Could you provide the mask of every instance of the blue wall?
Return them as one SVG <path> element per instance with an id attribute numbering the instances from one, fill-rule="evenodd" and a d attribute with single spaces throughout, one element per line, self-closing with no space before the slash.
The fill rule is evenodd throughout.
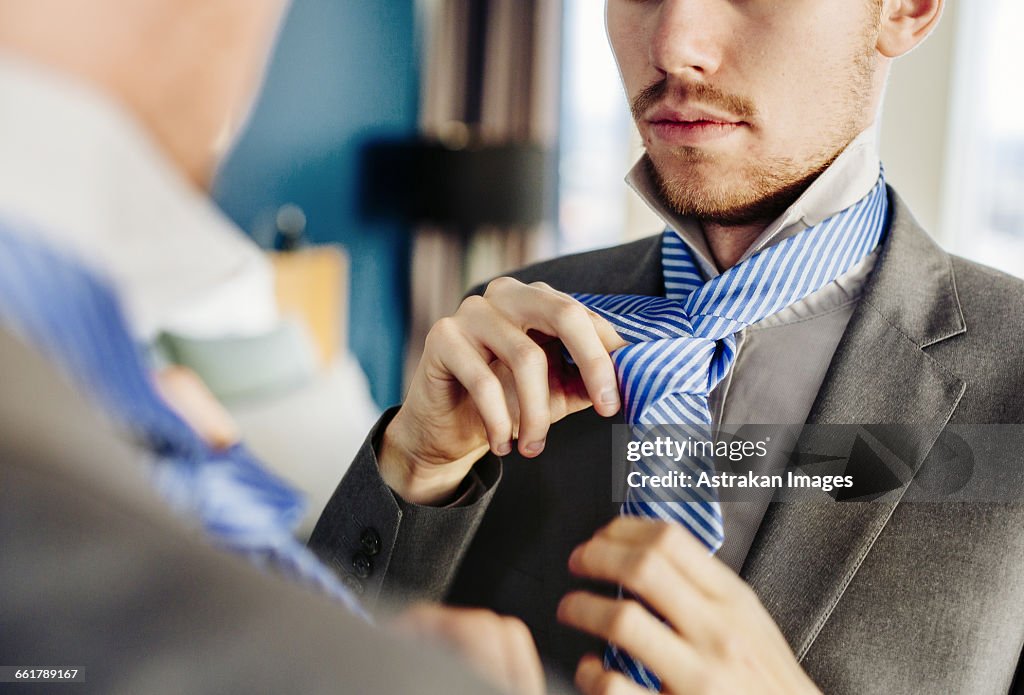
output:
<path id="1" fill-rule="evenodd" d="M 350 344 L 370 379 L 375 399 L 383 406 L 397 402 L 401 395 L 401 362 L 407 330 L 409 232 L 397 223 L 362 220 L 358 212 L 360 149 L 368 139 L 384 136 L 408 137 L 417 131 L 418 73 L 413 0 L 295 0 L 281 35 L 265 88 L 247 131 L 222 170 L 214 190 L 218 203 L 240 226 L 262 242 L 268 238 L 277 208 L 286 203 L 298 204 L 307 214 L 307 238 L 314 243 L 339 242 L 347 248 L 352 261 Z"/>

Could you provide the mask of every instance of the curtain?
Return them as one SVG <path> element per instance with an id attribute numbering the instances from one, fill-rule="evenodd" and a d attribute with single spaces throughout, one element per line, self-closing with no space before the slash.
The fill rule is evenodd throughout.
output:
<path id="1" fill-rule="evenodd" d="M 420 8 L 423 51 L 421 86 L 421 133 L 457 148 L 471 144 L 531 143 L 554 148 L 558 134 L 562 0 L 422 0 Z M 418 361 L 428 329 L 440 318 L 454 312 L 467 288 L 507 271 L 552 254 L 555 245 L 553 221 L 530 228 L 484 227 L 464 231 L 423 225 L 414 231 L 411 271 L 411 323 L 406 365 L 406 383 Z"/>

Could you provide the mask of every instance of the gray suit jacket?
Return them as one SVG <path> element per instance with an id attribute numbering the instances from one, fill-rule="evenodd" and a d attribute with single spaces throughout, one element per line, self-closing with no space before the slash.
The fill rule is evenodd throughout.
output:
<path id="1" fill-rule="evenodd" d="M 120 440 L 105 421 L 40 358 L 0 330 L 0 665 L 81 669 L 85 684 L 67 685 L 69 692 L 124 693 L 414 693 L 491 692 L 442 653 L 389 638 L 325 599 L 256 571 L 242 560 L 215 551 L 200 540 L 199 533 L 171 515 L 145 479 L 145 454 Z M 25 693 L 58 687 L 23 685 Z M 18 685 L 1 685 L 0 690 L 19 689 Z"/>
<path id="2" fill-rule="evenodd" d="M 932 242 L 892 191 L 893 219 L 881 257 L 835 355 L 809 418 L 809 424 L 914 424 L 913 428 L 872 427 L 874 440 L 904 462 L 898 475 L 872 475 L 878 457 L 856 448 L 843 465 L 870 485 L 852 502 L 825 497 L 796 504 L 777 499 L 768 510 L 741 573 L 778 624 L 806 671 L 826 693 L 1005 693 L 1013 687 L 1024 638 L 1024 476 L 1017 429 L 1002 432 L 1019 446 L 977 454 L 971 494 L 951 501 L 921 492 L 957 489 L 965 464 L 951 433 L 964 424 L 1024 423 L 1024 282 L 946 254 Z M 612 424 L 587 411 L 557 423 L 538 462 L 484 459 L 475 468 L 488 489 L 475 503 L 454 510 L 409 506 L 389 492 L 377 473 L 372 440 L 388 420 L 379 424 L 323 514 L 311 543 L 324 557 L 351 574 L 361 532 L 372 527 L 384 541 L 361 582 L 370 600 L 383 592 L 447 596 L 453 601 L 487 606 L 522 617 L 532 629 L 543 656 L 559 669 L 571 671 L 584 651 L 600 651 L 601 643 L 559 626 L 554 617 L 559 598 L 582 583 L 567 574 L 568 553 L 617 514 L 611 470 Z M 561 291 L 663 295 L 658 237 L 614 248 L 555 260 L 513 274 L 524 281 L 544 280 Z M 801 440 L 801 452 L 817 450 L 813 431 Z"/>

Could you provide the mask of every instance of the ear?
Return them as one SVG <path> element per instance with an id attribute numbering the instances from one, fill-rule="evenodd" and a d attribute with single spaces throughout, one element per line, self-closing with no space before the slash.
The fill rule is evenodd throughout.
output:
<path id="1" fill-rule="evenodd" d="M 877 46 L 879 52 L 887 58 L 896 58 L 907 53 L 923 41 L 938 23 L 944 4 L 944 0 L 883 0 L 881 7 L 880 27 Z"/>

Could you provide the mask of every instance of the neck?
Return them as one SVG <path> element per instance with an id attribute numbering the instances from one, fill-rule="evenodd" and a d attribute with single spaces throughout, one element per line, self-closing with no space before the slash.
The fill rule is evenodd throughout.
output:
<path id="1" fill-rule="evenodd" d="M 737 264 L 751 245 L 758 239 L 767 227 L 768 222 L 758 222 L 746 225 L 726 226 L 708 222 L 703 222 L 702 227 L 709 248 L 719 271 L 724 272 Z"/>

